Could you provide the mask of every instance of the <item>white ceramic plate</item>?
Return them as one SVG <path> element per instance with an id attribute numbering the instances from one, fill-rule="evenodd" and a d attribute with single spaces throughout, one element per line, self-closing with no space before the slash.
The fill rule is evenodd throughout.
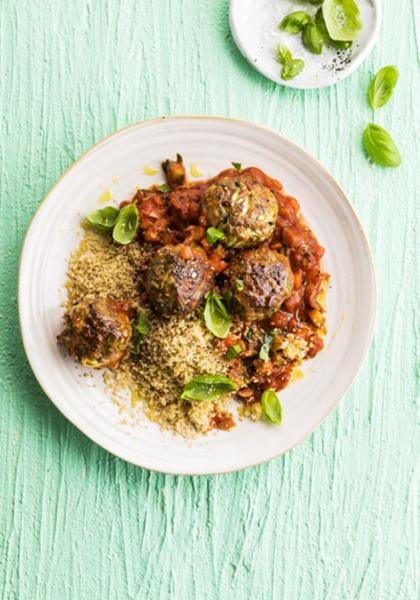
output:
<path id="1" fill-rule="evenodd" d="M 116 133 L 95 146 L 73 165 L 55 185 L 38 210 L 28 231 L 22 253 L 19 287 L 19 306 L 22 336 L 29 361 L 38 380 L 46 393 L 67 418 L 89 437 L 112 453 L 134 464 L 163 472 L 183 474 L 206 474 L 233 471 L 266 461 L 290 449 L 313 431 L 336 405 L 351 384 L 367 352 L 374 325 L 376 302 L 375 280 L 371 257 L 361 226 L 341 188 L 322 166 L 302 149 L 277 133 L 248 122 L 216 117 L 172 117 L 143 122 Z M 69 255 L 81 239 L 80 217 L 99 205 L 97 201 L 106 188 L 111 190 L 114 201 L 130 198 L 137 186 L 148 186 L 162 178 L 161 173 L 151 178 L 143 174 L 144 165 L 158 166 L 161 160 L 181 152 L 187 165 L 195 162 L 206 177 L 213 176 L 236 160 L 245 166 L 256 165 L 283 182 L 287 192 L 299 198 L 305 217 L 326 249 L 325 266 L 332 278 L 328 297 L 328 333 L 325 350 L 305 366 L 305 377 L 291 385 L 281 393 L 284 415 L 283 426 L 277 427 L 262 423 L 240 422 L 232 432 L 214 431 L 199 440 L 186 441 L 160 429 L 145 418 L 137 426 L 125 415 L 121 415 L 103 389 L 99 372 L 94 380 L 83 377 L 83 370 L 62 353 L 56 342 L 62 319 L 63 284 Z"/>
<path id="2" fill-rule="evenodd" d="M 316 55 L 310 52 L 303 46 L 301 35 L 293 35 L 279 30 L 278 25 L 287 14 L 299 10 L 315 13 L 319 7 L 303 2 L 288 0 L 230 0 L 230 25 L 232 34 L 239 49 L 252 66 L 264 75 L 275 82 L 290 87 L 308 89 L 330 86 L 347 77 L 366 59 L 376 42 L 380 28 L 381 16 L 381 0 L 357 0 L 363 25 L 360 37 L 351 49 L 337 53 L 334 49 L 324 48 L 322 55 Z M 281 67 L 275 58 L 275 48 L 280 41 L 291 50 L 293 58 L 302 58 L 305 62 L 305 68 L 296 78 L 286 81 L 280 77 Z"/>

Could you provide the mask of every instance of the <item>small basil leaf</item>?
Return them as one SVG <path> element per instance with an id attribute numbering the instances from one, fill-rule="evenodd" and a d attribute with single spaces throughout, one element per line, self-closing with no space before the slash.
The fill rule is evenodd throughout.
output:
<path id="1" fill-rule="evenodd" d="M 165 183 L 166 184 L 161 184 L 158 188 L 160 192 L 164 193 L 168 193 L 172 190 L 171 189 L 169 185 Z"/>
<path id="2" fill-rule="evenodd" d="M 293 79 L 295 77 L 303 70 L 304 66 L 304 61 L 301 59 L 291 59 L 288 63 L 284 65 L 282 69 L 281 74 L 282 79 L 287 80 Z"/>
<path id="3" fill-rule="evenodd" d="M 137 315 L 137 319 L 134 325 L 133 324 L 130 352 L 135 355 L 139 354 L 141 342 L 143 337 L 149 334 L 151 327 L 149 322 L 146 317 L 145 313 L 143 311 L 139 311 Z"/>
<path id="4" fill-rule="evenodd" d="M 237 344 L 235 344 L 229 348 L 225 356 L 228 360 L 231 360 L 237 356 L 242 352 L 242 348 L 241 345 Z"/>
<path id="5" fill-rule="evenodd" d="M 290 33 L 296 34 L 303 30 L 304 27 L 312 21 L 310 14 L 304 11 L 296 11 L 285 16 L 279 25 L 279 28 L 283 31 Z"/>
<path id="6" fill-rule="evenodd" d="M 366 152 L 373 162 L 384 167 L 398 167 L 401 163 L 401 156 L 399 151 L 391 136 L 385 129 L 378 125 L 374 124 L 368 124 L 363 134 L 363 141 Z"/>
<path id="7" fill-rule="evenodd" d="M 291 61 L 292 59 L 292 55 L 289 49 L 285 46 L 281 44 L 278 44 L 276 48 L 276 59 L 280 64 L 285 65 Z"/>
<path id="8" fill-rule="evenodd" d="M 121 209 L 113 230 L 113 240 L 120 244 L 125 245 L 131 242 L 136 235 L 139 222 L 139 213 L 137 207 L 133 204 L 128 204 Z"/>
<path id="9" fill-rule="evenodd" d="M 236 289 L 240 292 L 244 290 L 244 283 L 242 279 L 237 278 L 235 281 L 235 285 Z"/>
<path id="10" fill-rule="evenodd" d="M 328 32 L 332 40 L 343 41 L 353 41 L 357 38 L 362 27 L 359 8 L 354 0 L 325 0 L 322 6 L 323 14 Z"/>
<path id="11" fill-rule="evenodd" d="M 259 352 L 259 358 L 264 361 L 269 361 L 270 359 L 269 353 L 273 340 L 273 335 L 269 333 L 266 333 L 264 340 Z"/>
<path id="12" fill-rule="evenodd" d="M 303 32 L 303 42 L 306 48 L 311 52 L 315 54 L 321 54 L 323 49 L 324 43 L 324 37 L 319 29 L 315 23 L 311 23 L 306 25 Z"/>
<path id="13" fill-rule="evenodd" d="M 396 66 L 387 66 L 380 69 L 372 81 L 369 88 L 369 98 L 371 106 L 374 110 L 387 104 L 391 97 L 394 89 L 398 81 L 399 72 Z"/>
<path id="14" fill-rule="evenodd" d="M 211 245 L 213 245 L 225 239 L 225 235 L 224 232 L 214 227 L 209 227 L 206 232 L 206 236 L 207 242 Z"/>
<path id="15" fill-rule="evenodd" d="M 280 425 L 282 421 L 282 408 L 276 392 L 271 388 L 264 391 L 261 398 L 262 410 L 264 415 L 271 423 L 275 424 Z"/>
<path id="16" fill-rule="evenodd" d="M 237 162 L 233 162 L 231 163 L 234 168 L 238 171 L 240 171 L 242 168 L 242 164 Z"/>
<path id="17" fill-rule="evenodd" d="M 90 224 L 96 228 L 103 230 L 112 230 L 117 220 L 120 211 L 117 208 L 109 206 L 90 213 L 87 215 L 87 219 Z"/>
<path id="18" fill-rule="evenodd" d="M 216 292 L 209 292 L 206 297 L 206 302 L 203 315 L 206 327 L 214 335 L 219 338 L 222 339 L 226 338 L 230 330 L 231 322 L 229 315 L 218 293 Z"/>
<path id="19" fill-rule="evenodd" d="M 226 376 L 222 375 L 202 375 L 193 379 L 185 385 L 180 399 L 191 400 L 196 400 L 209 401 L 214 400 L 231 392 L 237 390 L 238 386 L 235 382 Z"/>
<path id="20" fill-rule="evenodd" d="M 146 317 L 145 313 L 143 311 L 139 311 L 137 316 L 137 320 L 135 324 L 135 329 L 142 335 L 148 335 L 150 332 L 151 327 L 149 322 Z"/>

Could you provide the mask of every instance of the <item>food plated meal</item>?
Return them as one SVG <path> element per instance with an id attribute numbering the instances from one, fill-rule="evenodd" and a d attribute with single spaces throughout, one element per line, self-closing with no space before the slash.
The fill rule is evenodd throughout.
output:
<path id="1" fill-rule="evenodd" d="M 106 385 L 115 398 L 121 389 L 130 390 L 132 404 L 141 403 L 146 416 L 161 426 L 185 437 L 193 437 L 215 429 L 232 430 L 238 418 L 261 419 L 278 426 L 282 419 L 281 404 L 277 394 L 299 375 L 299 366 L 303 360 L 314 358 L 323 348 L 327 288 L 329 276 L 322 268 L 323 249 L 301 213 L 299 201 L 285 192 L 281 183 L 256 167 L 243 168 L 237 162 L 211 179 L 189 183 L 182 157 L 178 154 L 175 159 L 167 159 L 161 164 L 167 183 L 137 190 L 132 199 L 88 213 L 82 221 L 84 236 L 70 258 L 66 281 L 67 299 L 62 330 L 57 339 L 69 355 L 86 367 L 104 370 Z M 237 405 L 237 418 L 231 408 Z"/>

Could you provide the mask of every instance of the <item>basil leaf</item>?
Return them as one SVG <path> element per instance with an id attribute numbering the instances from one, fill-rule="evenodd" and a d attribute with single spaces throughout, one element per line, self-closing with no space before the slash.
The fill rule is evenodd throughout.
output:
<path id="1" fill-rule="evenodd" d="M 233 162 L 231 163 L 234 168 L 238 171 L 240 171 L 242 168 L 242 164 L 237 162 Z"/>
<path id="2" fill-rule="evenodd" d="M 222 241 L 226 238 L 224 232 L 214 227 L 209 227 L 206 232 L 206 236 L 207 242 L 211 245 L 213 245 L 220 241 Z"/>
<path id="3" fill-rule="evenodd" d="M 231 325 L 231 321 L 228 313 L 221 299 L 220 295 L 216 292 L 209 292 L 206 297 L 206 302 L 203 315 L 207 329 L 217 337 L 223 340 L 228 335 Z"/>
<path id="4" fill-rule="evenodd" d="M 280 64 L 285 65 L 291 61 L 292 59 L 292 55 L 289 49 L 285 46 L 281 44 L 278 44 L 276 48 L 276 59 Z"/>
<path id="5" fill-rule="evenodd" d="M 163 193 L 169 193 L 171 190 L 170 186 L 167 184 L 161 184 L 158 188 L 159 191 Z"/>
<path id="6" fill-rule="evenodd" d="M 236 289 L 240 292 L 244 290 L 244 283 L 242 279 L 238 278 L 235 281 L 235 285 Z"/>
<path id="7" fill-rule="evenodd" d="M 287 80 L 293 79 L 295 77 L 303 70 L 304 66 L 304 61 L 301 59 L 293 59 L 283 66 L 281 73 L 282 79 Z"/>
<path id="8" fill-rule="evenodd" d="M 391 97 L 394 89 L 398 81 L 399 72 L 396 66 L 387 66 L 380 69 L 372 81 L 369 88 L 369 98 L 371 106 L 374 110 L 387 104 Z"/>
<path id="9" fill-rule="evenodd" d="M 229 348 L 225 356 L 228 360 L 231 360 L 237 356 L 242 352 L 242 348 L 241 345 L 237 344 L 235 344 Z"/>
<path id="10" fill-rule="evenodd" d="M 321 54 L 323 49 L 324 43 L 324 37 L 319 29 L 315 23 L 311 23 L 306 25 L 303 32 L 303 42 L 306 48 L 311 52 L 315 54 Z"/>
<path id="11" fill-rule="evenodd" d="M 150 332 L 151 327 L 149 322 L 146 317 L 145 313 L 143 311 L 139 311 L 137 316 L 137 320 L 135 325 L 135 329 L 142 335 L 148 335 Z"/>
<path id="12" fill-rule="evenodd" d="M 290 33 L 296 34 L 303 30 L 306 25 L 312 21 L 310 14 L 304 11 L 296 11 L 287 15 L 286 15 L 280 23 L 279 28 L 283 31 Z"/>
<path id="13" fill-rule="evenodd" d="M 384 167 L 398 167 L 401 163 L 401 156 L 399 151 L 391 136 L 385 129 L 378 125 L 370 123 L 366 128 L 363 134 L 363 141 L 366 152 L 373 162 Z"/>
<path id="14" fill-rule="evenodd" d="M 195 378 L 185 385 L 180 399 L 189 400 L 208 400 L 206 401 L 214 400 L 231 392 L 237 390 L 238 386 L 235 382 L 226 376 L 222 375 L 203 375 Z"/>
<path id="15" fill-rule="evenodd" d="M 128 204 L 121 209 L 113 230 L 113 240 L 120 244 L 125 245 L 131 242 L 136 235 L 139 222 L 139 213 L 137 207 L 133 204 Z"/>
<path id="16" fill-rule="evenodd" d="M 360 12 L 355 0 L 325 0 L 322 6 L 323 14 L 328 32 L 332 40 L 343 41 L 354 41 L 358 36 L 362 26 L 360 16 Z"/>
<path id="17" fill-rule="evenodd" d="M 280 425 L 282 421 L 282 408 L 280 402 L 276 393 L 273 389 L 269 388 L 262 394 L 261 402 L 262 406 L 262 411 L 264 415 L 271 423 L 275 424 Z"/>
<path id="18" fill-rule="evenodd" d="M 143 336 L 149 335 L 151 327 L 149 322 L 146 317 L 145 313 L 143 311 L 139 311 L 137 315 L 137 319 L 133 327 L 131 344 L 130 351 L 131 354 L 138 355 L 140 350 L 140 346 L 142 341 Z"/>
<path id="19" fill-rule="evenodd" d="M 259 358 L 266 362 L 270 360 L 269 352 L 273 341 L 273 335 L 270 333 L 266 333 L 264 340 L 259 352 Z"/>
<path id="20" fill-rule="evenodd" d="M 114 207 L 109 206 L 102 209 L 97 210 L 88 214 L 87 217 L 88 222 L 93 226 L 98 229 L 105 230 L 112 230 L 115 224 L 119 214 L 120 210 Z"/>

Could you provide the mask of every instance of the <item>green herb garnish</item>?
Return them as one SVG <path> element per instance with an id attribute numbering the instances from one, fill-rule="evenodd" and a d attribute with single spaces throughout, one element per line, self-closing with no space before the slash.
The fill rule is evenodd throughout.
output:
<path id="1" fill-rule="evenodd" d="M 304 66 L 304 61 L 301 59 L 293 59 L 283 66 L 281 73 L 282 79 L 287 80 L 293 79 L 295 77 L 303 70 Z"/>
<path id="2" fill-rule="evenodd" d="M 242 164 L 237 162 L 233 162 L 231 163 L 235 170 L 240 171 L 242 168 Z"/>
<path id="3" fill-rule="evenodd" d="M 159 191 L 163 193 L 167 193 L 171 192 L 171 189 L 169 185 L 165 183 L 163 184 L 161 184 L 158 188 Z"/>
<path id="4" fill-rule="evenodd" d="M 390 135 L 385 129 L 378 125 L 370 123 L 367 126 L 363 134 L 363 141 L 366 152 L 373 162 L 384 167 L 398 167 L 401 163 L 401 155 L 395 143 Z"/>
<path id="5" fill-rule="evenodd" d="M 231 320 L 224 304 L 218 292 L 209 292 L 206 296 L 206 302 L 203 315 L 207 329 L 217 337 L 223 340 L 228 335 L 231 324 Z"/>
<path id="6" fill-rule="evenodd" d="M 117 220 L 120 210 L 114 207 L 109 206 L 90 213 L 87 216 L 87 221 L 94 227 L 101 230 L 112 230 Z"/>
<path id="7" fill-rule="evenodd" d="M 269 361 L 270 359 L 269 353 L 270 351 L 271 346 L 273 342 L 273 337 L 272 333 L 266 333 L 264 339 L 264 340 L 259 352 L 259 358 L 264 361 Z"/>
<path id="8" fill-rule="evenodd" d="M 261 402 L 263 414 L 271 423 L 275 424 L 280 425 L 282 421 L 282 408 L 280 402 L 276 393 L 273 389 L 269 388 L 262 394 Z"/>
<path id="9" fill-rule="evenodd" d="M 303 70 L 304 66 L 304 61 L 300 59 L 293 59 L 292 55 L 289 49 L 282 44 L 278 44 L 276 48 L 276 58 L 279 63 L 283 65 L 281 73 L 281 77 L 285 80 L 289 80 L 295 77 Z"/>
<path id="10" fill-rule="evenodd" d="M 379 70 L 371 82 L 368 93 L 371 106 L 374 110 L 387 104 L 391 97 L 394 89 L 398 81 L 399 72 L 396 66 L 386 66 Z"/>
<path id="11" fill-rule="evenodd" d="M 244 290 L 244 283 L 242 279 L 238 278 L 235 281 L 235 286 L 238 291 L 241 292 Z"/>
<path id="12" fill-rule="evenodd" d="M 229 348 L 225 356 L 228 360 L 232 360 L 242 352 L 242 348 L 241 345 L 237 344 L 235 344 Z"/>
<path id="13" fill-rule="evenodd" d="M 332 40 L 348 42 L 353 41 L 357 38 L 362 27 L 360 16 L 360 12 L 355 0 L 324 0 L 322 7 L 323 14 L 328 32 Z"/>
<path id="14" fill-rule="evenodd" d="M 143 336 L 147 336 L 150 332 L 151 327 L 149 322 L 146 317 L 145 313 L 143 311 L 139 311 L 137 315 L 137 320 L 133 326 L 132 333 L 132 339 L 130 351 L 131 353 L 136 355 L 139 354 L 139 351 Z"/>
<path id="15" fill-rule="evenodd" d="M 214 400 L 231 392 L 237 390 L 238 386 L 235 382 L 226 376 L 222 375 L 203 375 L 195 378 L 185 385 L 180 399 L 187 400 L 209 401 Z"/>
<path id="16" fill-rule="evenodd" d="M 207 241 L 210 245 L 214 245 L 218 242 L 222 242 L 225 238 L 225 236 L 224 232 L 214 227 L 209 227 L 206 232 L 206 239 Z"/>
<path id="17" fill-rule="evenodd" d="M 128 204 L 121 209 L 120 211 L 113 230 L 113 240 L 120 244 L 125 245 L 131 242 L 136 235 L 139 222 L 139 214 L 137 206 L 134 204 Z"/>
<path id="18" fill-rule="evenodd" d="M 287 15 L 286 15 L 280 23 L 279 28 L 283 31 L 290 33 L 296 34 L 302 31 L 306 25 L 308 25 L 312 20 L 311 15 L 304 11 L 296 11 Z"/>
<path id="19" fill-rule="evenodd" d="M 306 48 L 311 52 L 315 54 L 321 54 L 324 46 L 324 37 L 321 31 L 318 27 L 316 23 L 312 22 L 305 26 L 303 33 L 303 42 Z"/>

